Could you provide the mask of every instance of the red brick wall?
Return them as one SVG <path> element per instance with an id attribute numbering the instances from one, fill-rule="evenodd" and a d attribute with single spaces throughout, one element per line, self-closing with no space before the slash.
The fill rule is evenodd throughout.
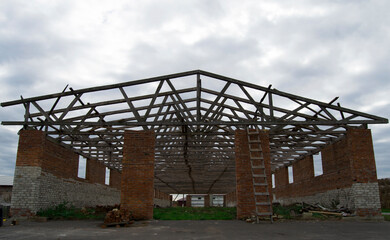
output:
<path id="1" fill-rule="evenodd" d="M 41 162 L 44 146 L 45 136 L 44 132 L 36 130 L 20 130 L 19 133 L 19 143 L 17 155 L 16 166 L 41 166 Z"/>
<path id="2" fill-rule="evenodd" d="M 44 153 L 43 151 L 42 163 L 41 167 L 43 171 L 48 172 L 58 177 L 63 178 L 70 178 L 75 179 L 77 178 L 78 162 L 79 155 L 74 152 L 70 149 L 64 147 L 48 140 L 45 140 Z"/>
<path id="3" fill-rule="evenodd" d="M 125 131 L 123 153 L 121 187 L 121 208 L 129 209 L 136 219 L 152 219 L 153 215 L 154 177 L 154 158 L 155 136 L 153 131 Z"/>
<path id="4" fill-rule="evenodd" d="M 336 143 L 329 145 L 322 150 L 321 153 L 323 169 L 323 174 L 325 175 L 330 173 L 334 173 L 340 171 L 342 171 L 349 176 L 351 175 L 350 168 L 350 160 L 348 146 L 348 138 L 344 138 L 342 139 Z"/>
<path id="5" fill-rule="evenodd" d="M 120 190 L 121 188 L 121 173 L 119 171 L 115 169 L 111 169 L 110 172 L 110 186 L 112 187 Z"/>
<path id="6" fill-rule="evenodd" d="M 171 195 L 160 191 L 161 190 L 155 189 L 154 190 L 154 198 L 165 200 L 171 201 Z"/>
<path id="7" fill-rule="evenodd" d="M 114 202 L 118 202 L 119 192 L 114 190 L 88 183 L 99 183 L 104 185 L 105 175 L 105 169 L 104 165 L 93 160 L 88 160 L 87 169 L 87 179 L 80 179 L 77 177 L 79 156 L 71 149 L 61 145 L 46 137 L 44 132 L 36 130 L 21 130 L 20 133 L 16 167 L 17 174 L 15 174 L 13 193 L 13 198 L 12 209 L 14 214 L 32 214 L 40 208 L 44 208 L 51 207 L 63 201 L 67 201 L 71 203 L 90 205 L 92 201 L 95 204 L 104 204 Z M 85 192 L 84 190 L 89 187 L 97 191 Z"/>
<path id="8" fill-rule="evenodd" d="M 105 166 L 104 164 L 93 159 L 87 159 L 86 174 L 86 180 L 84 180 L 77 178 L 78 171 L 79 155 L 73 151 L 73 150 L 60 145 L 50 140 L 46 139 L 44 131 L 34 130 L 20 130 L 19 143 L 16 166 L 36 166 L 41 167 L 43 171 L 50 173 L 61 178 L 70 178 L 85 182 L 105 184 Z M 110 179 L 110 186 L 120 189 L 121 173 L 116 170 L 111 170 Z"/>
<path id="9" fill-rule="evenodd" d="M 286 167 L 284 168 L 280 168 L 276 170 L 274 176 L 275 174 L 275 187 L 277 187 L 277 188 L 285 186 L 289 184 L 288 173 L 288 168 Z"/>
<path id="10" fill-rule="evenodd" d="M 237 218 L 239 219 L 252 216 L 256 212 L 253 188 L 252 176 L 251 169 L 251 165 L 250 161 L 248 139 L 246 130 L 236 130 L 235 135 L 235 147 L 236 169 L 236 180 L 237 202 Z M 261 146 L 263 150 L 264 163 L 265 165 L 270 196 L 272 196 L 272 179 L 270 165 L 270 159 L 269 138 L 267 132 L 260 132 Z M 269 208 L 266 206 L 258 210 L 261 212 L 268 212 Z M 256 191 L 262 192 L 264 187 L 256 187 Z M 255 173 L 259 174 L 262 173 L 260 169 L 254 169 Z M 264 201 L 264 199 L 259 199 L 265 197 L 257 196 L 259 202 Z M 259 171 L 258 173 L 255 171 Z"/>
<path id="11" fill-rule="evenodd" d="M 367 182 L 377 182 L 376 170 L 370 129 L 349 129 L 345 138 L 324 148 L 321 152 L 323 168 L 323 174 L 319 176 L 313 177 L 314 171 L 311 155 L 293 165 L 294 183 L 288 184 L 288 178 L 287 167 L 282 168 L 275 171 L 275 187 L 274 191 L 277 198 L 282 198 L 307 196 L 326 191 L 341 188 L 351 187 L 354 182 L 366 183 Z"/>
<path id="12" fill-rule="evenodd" d="M 352 181 L 360 183 L 377 182 L 376 166 L 375 162 L 373 146 L 372 142 L 371 131 L 366 129 L 356 129 L 347 131 L 348 139 L 348 147 L 352 158 L 351 165 L 351 172 L 353 177 Z"/>
<path id="13" fill-rule="evenodd" d="M 192 205 L 191 199 L 191 195 L 187 195 L 186 198 L 186 202 L 185 206 L 187 207 L 191 207 Z"/>
<path id="14" fill-rule="evenodd" d="M 210 207 L 210 195 L 205 195 L 204 198 L 204 207 Z"/>
<path id="15" fill-rule="evenodd" d="M 58 177 L 65 178 L 77 178 L 78 160 L 78 155 L 71 150 L 46 139 L 44 132 L 37 130 L 21 130 L 19 133 L 19 144 L 17 156 L 16 166 L 36 166 L 41 167 L 41 169 Z"/>
<path id="16" fill-rule="evenodd" d="M 225 201 L 224 205 L 229 206 L 236 206 L 237 202 L 236 193 L 236 191 L 232 191 L 234 192 L 231 192 L 225 195 L 224 201 Z"/>
<path id="17" fill-rule="evenodd" d="M 105 183 L 105 178 L 106 168 L 104 164 L 93 159 L 87 159 L 86 170 L 86 180 L 89 182 L 94 183 L 98 183 L 104 185 Z"/>
<path id="18" fill-rule="evenodd" d="M 300 182 L 306 179 L 309 179 L 314 178 L 314 174 L 313 157 L 311 156 L 307 156 L 302 160 L 293 164 L 293 178 L 294 182 Z"/>

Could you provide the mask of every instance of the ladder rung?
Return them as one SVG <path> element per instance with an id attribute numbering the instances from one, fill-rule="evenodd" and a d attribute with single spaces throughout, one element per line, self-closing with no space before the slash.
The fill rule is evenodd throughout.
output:
<path id="1" fill-rule="evenodd" d="M 272 204 L 268 202 L 267 202 L 256 202 L 256 205 L 259 206 L 267 206 Z"/>
<path id="2" fill-rule="evenodd" d="M 251 176 L 256 177 L 266 177 L 266 175 L 264 174 L 254 174 Z"/>
<path id="3" fill-rule="evenodd" d="M 248 141 L 251 145 L 251 143 L 261 143 L 261 141 L 259 140 L 250 140 Z"/>
<path id="4" fill-rule="evenodd" d="M 257 212 L 257 215 L 260 216 L 272 216 L 272 213 L 270 212 Z"/>
<path id="5" fill-rule="evenodd" d="M 266 196 L 270 194 L 267 192 L 263 192 L 259 193 L 261 192 L 256 192 L 255 195 L 258 196 Z"/>
<path id="6" fill-rule="evenodd" d="M 257 166 L 252 166 L 253 169 L 264 169 L 264 165 L 259 165 Z"/>
<path id="7" fill-rule="evenodd" d="M 257 151 L 262 151 L 262 149 L 260 148 L 250 148 L 251 153 L 252 152 Z"/>
<path id="8" fill-rule="evenodd" d="M 261 160 L 264 158 L 262 157 L 250 157 L 251 160 Z"/>
<path id="9" fill-rule="evenodd" d="M 266 186 L 269 184 L 265 183 L 254 183 L 254 186 Z"/>

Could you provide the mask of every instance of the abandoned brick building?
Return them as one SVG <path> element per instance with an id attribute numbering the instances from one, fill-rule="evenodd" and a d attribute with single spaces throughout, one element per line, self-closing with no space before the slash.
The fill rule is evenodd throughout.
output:
<path id="1" fill-rule="evenodd" d="M 24 118 L 19 121 L 3 121 L 2 125 L 20 125 L 19 138 L 11 210 L 14 215 L 33 215 L 39 210 L 66 201 L 76 206 L 106 205 L 120 203 L 122 208 L 130 209 L 136 218 L 149 219 L 153 217 L 153 205 L 170 206 L 170 194 L 203 194 L 207 200 L 210 194 L 223 195 L 225 206 L 237 206 L 237 218 L 250 216 L 271 217 L 273 200 L 285 204 L 296 202 L 320 203 L 326 205 L 335 202 L 351 209 L 360 217 L 380 216 L 380 204 L 372 139 L 368 124 L 388 123 L 387 119 L 345 108 L 338 103 L 336 98 L 326 103 L 280 91 L 273 88 L 260 86 L 200 70 L 187 72 L 97 87 L 75 90 L 67 87 L 59 93 L 1 103 L 3 107 L 22 105 L 25 109 Z M 314 172 L 313 156 L 320 156 L 322 161 L 322 174 L 318 175 Z M 80 158 L 86 158 L 85 178 L 78 176 Z"/>

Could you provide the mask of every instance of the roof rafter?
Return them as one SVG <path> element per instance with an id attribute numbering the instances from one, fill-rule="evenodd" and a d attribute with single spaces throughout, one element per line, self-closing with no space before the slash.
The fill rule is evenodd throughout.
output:
<path id="1" fill-rule="evenodd" d="M 2 125 L 19 125 L 26 129 L 43 129 L 52 140 L 73 149 L 81 155 L 101 161 L 109 167 L 121 170 L 121 163 L 123 155 L 123 133 L 127 130 L 152 129 L 156 135 L 155 156 L 156 186 L 168 192 L 172 191 L 183 193 L 226 193 L 234 188 L 234 130 L 256 125 L 269 132 L 272 168 L 288 165 L 320 150 L 328 144 L 342 138 L 350 127 L 365 127 L 369 124 L 388 123 L 388 119 L 342 107 L 337 101 L 338 97 L 327 103 L 280 91 L 269 87 L 265 87 L 200 70 L 195 70 L 151 78 L 77 90 L 65 87 L 63 92 L 1 103 L 3 107 L 22 105 L 25 109 L 22 120 L 3 121 Z M 100 97 L 107 94 L 113 94 L 111 99 L 103 101 Z M 220 90 L 213 89 L 219 85 Z"/>

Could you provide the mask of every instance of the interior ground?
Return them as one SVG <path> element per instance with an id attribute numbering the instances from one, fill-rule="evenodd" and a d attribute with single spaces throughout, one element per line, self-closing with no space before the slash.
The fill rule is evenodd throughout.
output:
<path id="1" fill-rule="evenodd" d="M 379 239 L 388 239 L 390 232 L 390 222 L 355 222 L 333 221 L 295 221 L 279 222 L 272 224 L 268 223 L 256 224 L 252 224 L 237 220 L 225 221 L 159 221 L 155 220 L 137 222 L 129 227 L 113 228 L 100 228 L 101 221 L 53 221 L 41 223 L 37 222 L 22 222 L 18 225 L 14 226 L 5 226 L 0 228 L 0 239 L 11 239 L 15 240 L 26 239 L 131 239 L 214 239 L 286 239 L 290 240 L 299 239 L 352 239 L 356 240 Z"/>

